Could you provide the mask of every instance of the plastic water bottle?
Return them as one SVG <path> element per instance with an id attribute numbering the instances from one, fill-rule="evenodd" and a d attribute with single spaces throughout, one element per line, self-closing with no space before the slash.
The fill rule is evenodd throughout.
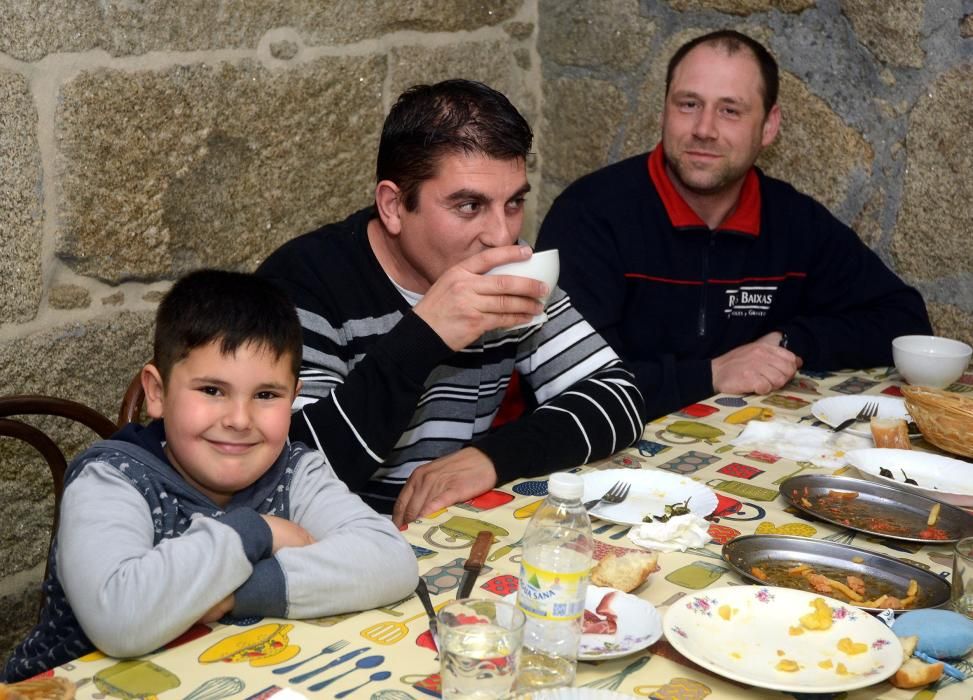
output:
<path id="1" fill-rule="evenodd" d="M 570 686 L 575 677 L 587 586 L 590 578 L 593 544 L 590 519 L 581 502 L 584 486 L 579 475 L 555 472 L 548 482 L 549 495 L 535 513 L 527 526 L 523 540 L 518 601 L 527 618 L 517 686 L 525 689 Z"/>

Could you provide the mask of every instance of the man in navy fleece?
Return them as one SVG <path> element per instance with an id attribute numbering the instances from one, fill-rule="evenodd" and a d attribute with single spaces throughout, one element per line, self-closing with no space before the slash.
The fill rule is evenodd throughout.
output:
<path id="1" fill-rule="evenodd" d="M 920 293 L 906 285 L 848 228 L 816 201 L 753 167 L 759 153 L 776 139 L 780 124 L 777 63 L 761 44 L 738 32 L 723 30 L 699 37 L 677 49 L 668 66 L 661 143 L 652 151 L 617 163 L 579 179 L 557 198 L 541 227 L 537 248 L 559 248 L 561 263 L 560 283 L 575 305 L 634 371 L 650 417 L 667 413 L 716 393 L 768 393 L 789 383 L 799 368 L 826 370 L 891 364 L 891 340 L 898 335 L 932 332 Z"/>

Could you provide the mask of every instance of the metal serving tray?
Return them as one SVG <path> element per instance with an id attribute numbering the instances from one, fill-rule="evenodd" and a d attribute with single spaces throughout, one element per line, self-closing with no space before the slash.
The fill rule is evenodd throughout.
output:
<path id="1" fill-rule="evenodd" d="M 809 475 L 805 474 L 788 479 L 780 485 L 780 495 L 796 508 L 817 518 L 845 528 L 888 539 L 925 543 L 946 544 L 954 542 L 967 535 L 973 534 L 973 516 L 963 510 L 916 493 L 884 484 L 844 477 Z M 921 538 L 917 530 L 914 536 L 891 533 L 841 522 L 828 513 L 823 513 L 813 507 L 807 507 L 800 499 L 806 494 L 811 497 L 824 495 L 833 490 L 859 493 L 857 501 L 868 503 L 876 514 L 887 518 L 891 521 L 901 520 L 905 512 L 925 523 L 933 505 L 940 504 L 940 513 L 934 526 L 948 533 L 946 539 Z"/>
<path id="2" fill-rule="evenodd" d="M 745 579 L 764 585 L 783 585 L 774 581 L 764 581 L 751 574 L 751 567 L 768 561 L 788 563 L 805 563 L 813 567 L 827 567 L 874 579 L 886 585 L 891 591 L 901 593 L 898 597 L 903 597 L 911 579 L 917 581 L 920 591 L 916 604 L 907 609 L 938 607 L 949 601 L 950 585 L 942 578 L 927 570 L 888 556 L 837 542 L 782 535 L 748 535 L 738 537 L 723 545 L 722 556 L 729 566 Z M 864 610 L 878 612 L 876 608 L 857 606 Z M 893 608 L 897 613 L 905 609 Z"/>

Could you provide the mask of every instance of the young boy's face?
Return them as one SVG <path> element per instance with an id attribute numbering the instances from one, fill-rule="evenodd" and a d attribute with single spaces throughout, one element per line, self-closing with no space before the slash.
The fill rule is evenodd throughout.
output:
<path id="1" fill-rule="evenodd" d="M 174 365 L 164 386 L 156 367 L 150 364 L 144 368 L 142 378 L 148 413 L 152 418 L 165 418 L 166 453 L 175 468 L 186 480 L 221 506 L 225 506 L 236 492 L 254 483 L 272 465 L 283 449 L 290 425 L 291 408 L 297 389 L 289 355 L 275 356 L 262 346 L 250 344 L 239 347 L 232 355 L 221 354 L 218 340 L 191 350 L 187 357 Z"/>

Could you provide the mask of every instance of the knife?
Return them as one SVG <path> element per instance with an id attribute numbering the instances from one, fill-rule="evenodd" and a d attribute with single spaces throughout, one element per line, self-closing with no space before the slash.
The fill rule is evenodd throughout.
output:
<path id="1" fill-rule="evenodd" d="M 472 546 L 469 557 L 464 564 L 464 573 L 459 585 L 457 598 L 465 598 L 469 596 L 476 579 L 480 572 L 493 541 L 493 534 L 489 531 L 480 531 L 477 536 Z"/>
<path id="2" fill-rule="evenodd" d="M 425 580 L 420 576 L 416 589 L 416 593 L 419 598 L 428 618 L 429 624 L 429 628 L 433 642 L 438 653 L 439 648 L 438 637 L 438 624 L 436 612 L 432 604 L 429 592 Z"/>

